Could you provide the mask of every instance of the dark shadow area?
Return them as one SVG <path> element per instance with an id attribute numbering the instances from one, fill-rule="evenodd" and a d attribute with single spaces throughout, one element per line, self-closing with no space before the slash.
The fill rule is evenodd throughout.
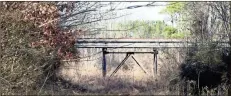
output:
<path id="1" fill-rule="evenodd" d="M 206 57 L 198 59 L 194 57 L 198 57 L 195 53 L 201 51 L 195 51 L 195 49 L 190 49 L 189 54 L 188 52 L 188 57 L 183 63 L 180 67 L 181 73 L 180 71 L 180 76 L 181 80 L 192 81 L 196 82 L 194 85 L 193 93 L 192 94 L 196 95 L 200 95 L 203 88 L 207 87 L 209 90 L 217 87 L 222 84 L 226 83 L 227 81 L 226 73 L 227 71 L 227 66 L 229 62 L 230 54 L 229 50 L 225 49 L 217 50 L 217 52 L 213 52 L 212 54 L 206 53 L 204 54 L 209 55 L 215 55 L 219 54 L 218 56 L 221 58 L 216 58 L 216 57 L 211 59 L 210 62 L 203 62 L 202 60 L 206 59 Z M 218 62 L 215 62 L 214 59 L 222 59 Z"/>

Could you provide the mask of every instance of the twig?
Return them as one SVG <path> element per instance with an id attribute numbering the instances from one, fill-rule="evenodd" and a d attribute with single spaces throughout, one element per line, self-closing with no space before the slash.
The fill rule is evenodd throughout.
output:
<path id="1" fill-rule="evenodd" d="M 48 78 L 49 73 L 48 73 L 44 82 L 43 83 L 43 84 L 38 93 L 38 96 L 44 86 Z"/>

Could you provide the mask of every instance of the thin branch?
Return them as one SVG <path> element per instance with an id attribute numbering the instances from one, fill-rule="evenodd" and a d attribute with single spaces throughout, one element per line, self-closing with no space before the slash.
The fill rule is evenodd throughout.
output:
<path id="1" fill-rule="evenodd" d="M 64 25 L 60 27 L 70 27 L 75 26 L 84 25 L 97 22 L 102 21 L 110 20 L 118 18 L 125 16 L 126 15 L 124 15 L 120 16 L 111 18 L 101 19 L 94 20 L 82 23 L 81 25 L 81 23 L 77 24 L 69 25 Z"/>

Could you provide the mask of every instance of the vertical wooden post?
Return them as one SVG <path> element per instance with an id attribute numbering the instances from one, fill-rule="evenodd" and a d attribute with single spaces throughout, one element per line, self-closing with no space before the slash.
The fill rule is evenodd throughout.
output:
<path id="1" fill-rule="evenodd" d="M 107 49 L 106 48 L 102 48 L 103 53 L 102 66 L 103 72 L 102 70 L 103 76 L 104 78 L 106 75 L 106 51 Z"/>
<path id="2" fill-rule="evenodd" d="M 155 59 L 156 71 L 156 75 L 157 73 L 157 65 L 158 67 L 157 62 L 157 56 L 158 52 L 159 51 L 155 50 Z"/>
<path id="3" fill-rule="evenodd" d="M 155 71 L 155 49 L 153 49 L 153 75 L 154 77 L 156 72 Z"/>
<path id="4" fill-rule="evenodd" d="M 180 51 L 178 51 L 177 54 L 177 63 L 180 63 Z"/>
<path id="5" fill-rule="evenodd" d="M 154 74 L 157 74 L 157 57 L 158 51 L 154 49 L 153 48 L 154 60 L 153 58 L 154 69 L 153 67 Z"/>

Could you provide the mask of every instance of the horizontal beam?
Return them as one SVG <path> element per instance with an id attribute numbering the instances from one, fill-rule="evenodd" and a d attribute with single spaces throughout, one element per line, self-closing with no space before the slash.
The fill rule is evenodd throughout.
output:
<path id="1" fill-rule="evenodd" d="M 183 40 L 179 39 L 144 39 L 79 39 L 78 41 L 77 39 L 76 45 L 75 43 L 76 48 L 178 48 L 193 47 L 193 45 L 198 45 L 198 46 L 202 45 L 207 46 L 209 45 L 206 43 L 196 42 L 198 43 L 192 42 L 187 42 Z M 229 46 L 228 42 L 211 42 L 215 44 L 219 43 L 218 44 L 218 46 L 221 47 L 229 47 Z"/>
<path id="2" fill-rule="evenodd" d="M 178 40 L 172 41 L 174 40 L 169 41 L 165 40 L 167 41 L 160 41 L 154 40 L 156 41 L 152 40 L 154 41 L 148 40 L 141 40 L 137 41 L 131 40 L 77 40 L 76 44 L 77 43 L 174 43 L 172 42 L 177 43 L 183 43 L 186 41 L 176 41 Z"/>
<path id="3" fill-rule="evenodd" d="M 110 39 L 112 38 L 108 39 L 101 39 L 103 38 L 99 39 L 91 39 L 87 38 L 89 39 L 79 39 L 75 42 L 78 43 L 197 43 L 199 42 L 187 41 L 186 41 L 182 39 Z M 228 43 L 228 41 L 221 41 L 223 42 L 219 41 L 220 42 L 216 41 L 211 42 L 214 43 Z"/>
<path id="4" fill-rule="evenodd" d="M 138 52 L 132 51 L 134 52 L 106 52 L 106 54 L 111 54 L 109 53 L 116 54 L 128 54 L 126 53 L 135 54 L 154 54 L 156 52 L 151 51 L 153 52 L 140 52 L 142 51 Z"/>
<path id="5" fill-rule="evenodd" d="M 126 43 L 120 44 L 122 43 L 117 43 L 111 44 L 113 43 L 105 44 L 95 44 L 90 43 L 86 44 L 76 44 L 76 48 L 178 48 L 193 47 L 194 44 L 190 44 L 176 43 L 157 43 L 159 44 L 153 43 L 148 43 L 144 44 L 136 43 Z M 227 44 L 219 44 L 218 48 L 219 47 L 229 47 L 229 45 Z M 209 45 L 204 45 L 207 46 Z M 198 45 L 199 47 L 199 44 Z"/>

